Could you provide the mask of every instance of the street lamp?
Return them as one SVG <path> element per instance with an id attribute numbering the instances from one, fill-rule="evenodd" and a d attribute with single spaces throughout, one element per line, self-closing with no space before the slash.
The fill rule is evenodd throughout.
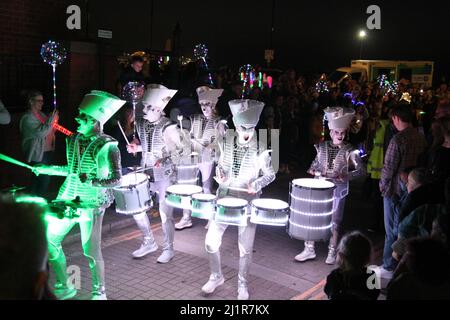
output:
<path id="1" fill-rule="evenodd" d="M 363 41 L 366 38 L 367 34 L 365 30 L 360 30 L 358 34 L 358 36 L 360 40 L 360 54 L 359 59 L 361 60 L 362 55 Z"/>

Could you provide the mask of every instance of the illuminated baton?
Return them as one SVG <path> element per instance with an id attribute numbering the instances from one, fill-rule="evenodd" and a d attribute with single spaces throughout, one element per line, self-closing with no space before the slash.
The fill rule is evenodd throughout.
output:
<path id="1" fill-rule="evenodd" d="M 33 170 L 35 169 L 31 166 L 27 164 L 12 158 L 1 153 L 0 154 L 0 160 L 14 164 L 19 166 L 24 167 L 31 170 Z"/>
<path id="2" fill-rule="evenodd" d="M 126 142 L 127 142 L 127 145 L 131 145 L 130 144 L 121 125 L 119 121 L 117 121 L 118 127 L 119 125 L 120 130 L 122 133 Z"/>

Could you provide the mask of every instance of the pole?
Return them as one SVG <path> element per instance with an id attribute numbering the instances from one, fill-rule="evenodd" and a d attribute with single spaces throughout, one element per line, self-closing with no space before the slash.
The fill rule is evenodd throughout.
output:
<path id="1" fill-rule="evenodd" d="M 361 38 L 360 41 L 360 53 L 359 58 L 361 61 L 362 57 L 363 43 L 363 38 Z"/>
<path id="2" fill-rule="evenodd" d="M 54 109 L 55 111 L 57 106 L 56 103 L 56 64 L 52 64 L 53 76 L 53 103 Z"/>

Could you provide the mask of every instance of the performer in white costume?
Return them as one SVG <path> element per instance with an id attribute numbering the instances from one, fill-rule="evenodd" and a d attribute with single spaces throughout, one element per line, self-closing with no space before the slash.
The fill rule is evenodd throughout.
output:
<path id="1" fill-rule="evenodd" d="M 330 264 L 334 264 L 336 260 L 336 248 L 340 237 L 342 237 L 342 226 L 345 202 L 345 198 L 348 193 L 349 184 L 349 180 L 364 174 L 363 164 L 360 157 L 359 151 L 354 149 L 352 146 L 344 141 L 348 129 L 354 117 L 355 111 L 352 109 L 346 109 L 339 107 L 332 107 L 324 110 L 330 131 L 331 141 L 322 142 L 316 146 L 317 154 L 308 171 L 308 173 L 319 178 L 325 178 L 333 182 L 336 186 L 334 194 L 332 222 L 333 223 L 332 234 L 329 244 L 327 257 L 325 263 Z M 303 251 L 295 257 L 295 260 L 302 262 L 316 258 L 314 241 L 305 241 L 305 247 Z"/>
<path id="2" fill-rule="evenodd" d="M 147 86 L 142 102 L 144 106 L 143 112 L 144 114 L 143 119 L 136 120 L 136 126 L 141 144 L 131 143 L 127 148 L 129 153 L 142 152 L 142 166 L 148 169 L 147 173 L 151 176 L 151 190 L 157 193 L 159 198 L 159 208 L 164 234 L 164 241 L 163 252 L 156 261 L 160 263 L 167 263 L 173 258 L 174 254 L 173 246 L 174 238 L 174 230 L 173 208 L 167 205 L 165 201 L 165 194 L 167 187 L 175 181 L 174 159 L 178 158 L 181 151 L 179 147 L 180 143 L 180 133 L 176 123 L 172 122 L 169 118 L 163 116 L 163 111 L 167 104 L 177 91 L 167 89 L 165 86 L 152 84 Z M 154 239 L 153 234 L 150 228 L 150 222 L 147 214 L 144 212 L 133 216 L 136 222 L 143 235 L 143 242 L 140 248 L 133 253 L 133 257 L 142 257 L 149 253 L 156 251 L 158 247 Z"/>
<path id="3" fill-rule="evenodd" d="M 104 265 L 101 249 L 101 230 L 103 217 L 105 210 L 112 203 L 113 199 L 111 188 L 120 184 L 121 175 L 120 154 L 117 141 L 111 137 L 102 133 L 103 124 L 126 102 L 108 93 L 99 91 L 93 91 L 85 96 L 79 107 L 79 116 L 75 119 L 78 123 L 78 133 L 67 138 L 67 166 L 36 166 L 34 171 L 38 174 L 57 175 L 67 177 L 59 191 L 56 202 L 73 203 L 74 206 L 67 206 L 65 217 L 61 219 L 55 218 L 48 221 L 47 232 L 49 261 L 55 273 L 56 281 L 54 293 L 60 299 L 68 299 L 76 295 L 76 290 L 69 282 L 67 271 L 66 260 L 61 244 L 63 240 L 75 224 L 79 223 L 83 252 L 88 260 L 92 276 L 92 300 L 106 300 Z"/>
<path id="4" fill-rule="evenodd" d="M 199 155 L 198 159 L 198 168 L 201 173 L 203 192 L 208 194 L 212 193 L 213 172 L 215 165 L 216 157 L 217 139 L 219 134 L 223 134 L 223 124 L 216 114 L 215 109 L 218 99 L 222 95 L 223 89 L 212 89 L 206 86 L 203 86 L 196 89 L 202 111 L 202 114 L 193 115 L 190 120 L 191 122 L 190 134 L 193 152 Z M 192 226 L 191 211 L 184 209 L 183 216 L 175 226 L 176 229 L 181 230 Z M 196 177 L 191 177 L 194 181 L 184 182 L 187 183 L 195 183 Z M 182 183 L 178 178 L 178 183 Z M 180 174 L 181 168 L 178 171 Z"/>
<path id="5" fill-rule="evenodd" d="M 216 171 L 216 181 L 220 184 L 217 193 L 217 198 L 231 197 L 245 199 L 250 203 L 251 200 L 259 197 L 263 188 L 275 179 L 275 173 L 272 167 L 270 151 L 258 149 L 258 143 L 255 129 L 265 103 L 253 100 L 231 100 L 229 104 L 233 117 L 233 121 L 237 131 L 237 136 L 229 130 L 223 140 L 219 142 L 220 155 Z M 228 225 L 211 221 L 205 240 L 205 247 L 209 257 L 211 272 L 209 280 L 202 288 L 203 293 L 212 294 L 216 288 L 224 283 L 224 278 L 221 270 L 220 253 L 220 248 L 223 235 Z M 252 258 L 253 245 L 256 229 L 256 225 L 247 220 L 247 225 L 238 227 L 238 239 L 240 255 L 238 281 L 238 299 L 245 300 L 249 298 L 247 283 L 248 273 Z"/>

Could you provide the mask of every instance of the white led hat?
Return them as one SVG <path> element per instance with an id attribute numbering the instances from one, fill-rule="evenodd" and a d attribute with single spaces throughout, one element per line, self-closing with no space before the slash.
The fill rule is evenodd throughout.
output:
<path id="1" fill-rule="evenodd" d="M 255 127 L 258 123 L 259 119 L 264 107 L 264 103 L 259 101 L 246 99 L 238 99 L 236 100 L 229 101 L 229 105 L 233 116 L 233 121 L 236 126 L 241 125 L 248 127 Z"/>
<path id="2" fill-rule="evenodd" d="M 173 97 L 177 92 L 177 90 L 172 90 L 158 84 L 147 84 L 147 89 L 144 94 L 142 101 L 142 103 L 146 106 L 150 105 L 158 107 L 162 110 L 166 107 L 168 103 Z"/>
<path id="3" fill-rule="evenodd" d="M 328 121 L 328 125 L 329 129 L 333 130 L 338 129 L 347 129 L 350 125 L 352 121 L 355 114 L 355 110 L 349 108 L 335 107 L 329 107 L 324 110 L 326 118 Z"/>
<path id="4" fill-rule="evenodd" d="M 218 99 L 222 94 L 224 90 L 222 89 L 212 89 L 207 86 L 201 86 L 196 89 L 196 90 L 198 97 L 199 102 L 204 101 L 209 101 L 213 103 L 214 105 L 217 103 Z"/>
<path id="5" fill-rule="evenodd" d="M 101 126 L 108 121 L 126 102 L 126 101 L 118 98 L 118 97 L 104 91 L 92 90 L 91 93 L 85 95 L 82 101 L 79 106 L 79 110 L 84 113 L 92 117 L 101 123 Z"/>

